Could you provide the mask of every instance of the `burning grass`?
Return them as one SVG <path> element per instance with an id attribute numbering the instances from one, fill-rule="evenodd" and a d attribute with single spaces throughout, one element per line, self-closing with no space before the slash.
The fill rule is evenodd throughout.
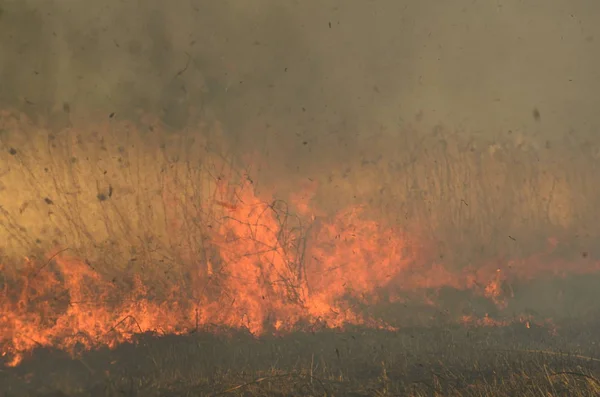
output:
<path id="1" fill-rule="evenodd" d="M 52 132 L 36 127 L 21 115 L 4 112 L 1 119 L 0 231 L 2 258 L 0 345 L 5 364 L 17 367 L 2 371 L 7 387 L 18 395 L 62 390 L 62 394 L 210 394 L 216 391 L 238 395 L 489 395 L 590 393 L 599 391 L 595 376 L 595 338 L 585 333 L 587 347 L 575 346 L 564 334 L 570 323 L 597 314 L 597 304 L 589 299 L 596 291 L 600 263 L 584 237 L 574 245 L 571 236 L 585 233 L 593 240 L 596 215 L 592 207 L 597 160 L 592 150 L 567 165 L 557 166 L 556 156 L 566 154 L 498 144 L 482 148 L 439 131 L 423 140 L 406 140 L 401 151 L 372 141 L 378 159 L 351 159 L 344 167 L 303 180 L 278 184 L 278 189 L 268 189 L 278 177 L 256 157 L 225 156 L 227 146 L 218 126 L 198 126 L 199 130 L 165 133 L 152 118 L 143 118 L 138 126 L 111 118 L 104 124 Z M 65 368 L 56 367 L 55 382 L 46 389 L 35 382 L 47 360 L 61 360 Z M 563 356 L 561 349 L 584 357 Z"/>

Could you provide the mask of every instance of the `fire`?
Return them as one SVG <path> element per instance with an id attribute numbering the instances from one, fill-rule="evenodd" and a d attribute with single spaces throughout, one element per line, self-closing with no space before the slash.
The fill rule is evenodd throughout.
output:
<path id="1" fill-rule="evenodd" d="M 0 333 L 5 353 L 14 355 L 13 365 L 18 363 L 23 353 L 36 347 L 50 346 L 74 352 L 78 348 L 93 348 L 104 345 L 113 346 L 143 332 L 176 333 L 189 332 L 200 326 L 212 324 L 230 328 L 245 328 L 257 336 L 269 329 L 279 332 L 294 329 L 302 323 L 309 324 L 321 323 L 331 327 L 340 327 L 346 324 L 369 324 L 375 326 L 386 326 L 383 322 L 368 318 L 349 307 L 343 300 L 347 295 L 363 301 L 373 297 L 378 288 L 384 287 L 412 261 L 403 251 L 405 241 L 390 230 L 379 231 L 376 222 L 360 220 L 360 209 L 340 213 L 333 221 L 314 232 L 317 244 L 305 252 L 302 245 L 306 236 L 286 229 L 279 214 L 272 204 L 265 204 L 254 195 L 251 184 L 246 184 L 236 194 L 237 204 L 224 206 L 219 200 L 216 204 L 225 207 L 228 213 L 211 233 L 210 243 L 219 250 L 217 262 L 209 261 L 195 269 L 194 296 L 185 296 L 188 292 L 173 287 L 160 301 L 138 277 L 134 276 L 130 293 L 123 294 L 115 283 L 104 279 L 87 263 L 62 253 L 53 253 L 45 263 L 27 260 L 22 271 L 13 275 L 4 286 Z"/>
<path id="2" fill-rule="evenodd" d="M 158 191 L 164 219 L 154 217 L 156 202 L 151 198 L 142 206 L 121 208 L 106 199 L 112 195 L 114 184 L 109 180 L 97 184 L 103 198 L 89 207 L 92 213 L 114 208 L 121 221 L 128 213 L 133 220 L 105 227 L 92 225 L 90 235 L 117 234 L 118 239 L 144 239 L 145 251 L 132 251 L 130 262 L 142 270 L 128 272 L 126 265 L 116 264 L 110 271 L 97 266 L 96 261 L 64 247 L 57 247 L 43 258 L 25 257 L 22 264 L 4 263 L 1 268 L 3 276 L 0 300 L 0 352 L 10 365 L 16 365 L 36 347 L 52 347 L 76 354 L 83 350 L 115 345 L 131 340 L 139 333 L 180 334 L 203 330 L 245 329 L 254 335 L 316 329 L 320 327 L 341 328 L 352 325 L 391 329 L 402 326 L 405 320 L 378 316 L 373 307 L 403 303 L 416 299 L 433 307 L 441 305 L 436 293 L 445 288 L 464 291 L 488 301 L 500 312 L 507 308 L 514 296 L 513 282 L 530 280 L 540 275 L 561 276 L 568 272 L 582 274 L 599 272 L 600 265 L 588 259 L 566 265 L 556 260 L 548 261 L 546 253 L 524 259 L 458 267 L 444 263 L 442 258 L 431 260 L 432 242 L 424 235 L 411 234 L 401 227 L 377 222 L 363 205 L 349 206 L 332 215 L 320 211 L 310 201 L 319 189 L 318 183 L 310 183 L 301 191 L 292 193 L 289 202 L 276 199 L 276 195 L 259 194 L 251 178 L 246 175 L 215 171 L 210 183 L 203 180 L 206 175 L 181 162 L 175 162 L 169 167 L 156 168 L 147 173 L 148 191 Z M 499 326 L 517 322 L 528 328 L 539 322 L 529 315 L 509 320 L 468 314 L 455 316 L 454 321 L 473 326 Z M 147 225 L 151 228 L 162 226 L 167 232 L 159 236 L 128 233 L 133 224 Z M 54 195 L 46 201 L 49 218 L 71 205 L 68 195 L 63 206 Z M 156 266 L 154 253 L 167 243 L 180 250 L 171 257 L 161 251 L 161 265 Z M 119 157 L 119 167 L 129 170 L 134 161 Z M 156 163 L 145 147 L 138 163 L 147 157 L 149 166 Z M 86 193 L 86 179 L 73 184 Z M 111 167 L 105 157 L 96 161 L 106 169 Z M 124 186 L 130 183 L 128 171 L 123 173 Z M 560 243 L 550 239 L 549 253 Z M 122 195 L 141 193 L 121 188 Z M 80 173 L 87 172 L 83 165 L 77 166 Z M 135 195 L 136 206 L 142 200 Z M 101 245 L 93 240 L 94 248 Z"/>
<path id="3" fill-rule="evenodd" d="M 111 347 L 131 339 L 136 333 L 151 332 L 179 334 L 212 324 L 228 328 L 244 328 L 253 334 L 290 331 L 305 324 L 322 324 L 329 327 L 342 327 L 349 324 L 389 327 L 386 323 L 355 309 L 349 302 L 372 303 L 378 301 L 378 292 L 385 289 L 414 290 L 450 285 L 460 289 L 468 289 L 487 279 L 480 294 L 491 299 L 500 307 L 505 305 L 501 284 L 508 276 L 498 269 L 487 274 L 480 268 L 477 281 L 471 271 L 453 274 L 439 266 L 418 267 L 415 253 L 411 251 L 409 238 L 398 231 L 380 226 L 374 221 L 363 218 L 359 207 L 340 212 L 332 220 L 308 227 L 292 226 L 284 213 L 276 208 L 276 203 L 267 204 L 257 198 L 250 183 L 245 183 L 235 194 L 236 204 L 216 203 L 228 212 L 211 232 L 210 243 L 219 250 L 216 259 L 200 263 L 196 269 L 192 296 L 175 285 L 160 298 L 136 276 L 132 278 L 130 291 L 124 294 L 116 283 L 105 279 L 88 263 L 55 251 L 45 263 L 26 259 L 24 269 L 8 278 L 3 290 L 0 332 L 4 355 L 12 355 L 11 365 L 17 365 L 25 353 L 37 347 L 50 346 L 72 352 L 106 345 Z M 468 315 L 462 318 L 463 323 L 490 326 L 506 325 L 503 321 L 491 319 L 487 315 L 481 320 Z M 529 327 L 530 319 L 522 319 L 524 323 Z"/>

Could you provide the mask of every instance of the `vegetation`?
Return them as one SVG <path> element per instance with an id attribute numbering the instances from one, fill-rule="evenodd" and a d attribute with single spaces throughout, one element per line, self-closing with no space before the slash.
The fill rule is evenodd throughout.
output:
<path id="1" fill-rule="evenodd" d="M 526 258 L 552 248 L 552 257 L 592 266 L 599 253 L 590 244 L 597 236 L 598 214 L 595 204 L 600 198 L 594 182 L 598 171 L 598 152 L 592 140 L 584 148 L 572 142 L 549 142 L 539 147 L 516 136 L 493 141 L 469 140 L 441 129 L 422 135 L 405 133 L 393 146 L 387 137 L 371 137 L 364 153 L 332 167 L 322 166 L 305 186 L 306 176 L 284 178 L 288 170 L 274 170 L 242 154 L 228 152 L 229 143 L 216 124 L 167 133 L 154 119 L 145 116 L 136 124 L 117 121 L 111 113 L 103 125 L 80 126 L 54 131 L 38 128 L 20 114 L 5 112 L 0 119 L 0 236 L 4 277 L 18 271 L 24 256 L 44 264 L 44 256 L 59 246 L 89 265 L 102 278 L 126 289 L 136 277 L 160 296 L 176 286 L 186 292 L 198 264 L 218 261 L 219 247 L 211 238 L 211 229 L 225 218 L 229 206 L 237 204 L 236 188 L 249 181 L 259 197 L 269 197 L 269 186 L 278 185 L 277 196 L 291 203 L 298 201 L 298 187 L 318 188 L 311 202 L 315 227 L 343 207 L 365 204 L 367 216 L 413 237 L 430 256 L 419 260 L 443 263 L 446 269 L 458 270 L 493 258 L 506 265 L 512 258 Z M 364 307 L 400 327 L 398 333 L 351 327 L 343 331 L 322 329 L 256 338 L 244 332 L 203 324 L 192 335 L 141 335 L 113 350 L 80 351 L 74 359 L 59 351 L 38 349 L 19 366 L 0 370 L 0 388 L 8 396 L 184 395 L 439 396 L 595 396 L 600 393 L 597 330 L 591 298 L 598 280 L 594 277 L 570 278 L 568 288 L 556 288 L 553 280 L 524 265 L 526 278 L 509 286 L 521 299 L 520 310 L 545 307 L 556 316 L 556 327 L 519 322 L 501 327 L 457 325 L 462 310 L 455 310 L 441 322 L 412 328 L 402 317 L 402 302 Z M 441 307 L 414 308 L 406 315 L 444 311 L 459 301 L 472 308 L 476 297 L 440 285 L 431 287 Z M 586 304 L 556 307 L 546 297 L 566 291 Z M 569 275 L 569 267 L 558 271 Z"/>
<path id="2" fill-rule="evenodd" d="M 38 351 L 34 359 L 25 361 L 20 367 L 3 369 L 0 373 L 0 383 L 5 396 L 115 396 L 119 395 L 138 396 L 475 396 L 597 396 L 600 392 L 600 363 L 598 346 L 597 323 L 586 322 L 564 328 L 561 336 L 551 336 L 545 328 L 526 328 L 522 325 L 499 328 L 474 328 L 456 327 L 409 328 L 393 333 L 362 329 L 348 329 L 343 332 L 327 330 L 256 339 L 245 333 L 201 333 L 185 336 L 140 336 L 134 344 L 121 345 L 114 351 L 105 350 L 83 353 L 76 359 L 71 359 L 58 352 Z"/>
<path id="3" fill-rule="evenodd" d="M 190 127 L 178 132 L 166 132 L 154 118 L 144 116 L 137 125 L 108 117 L 103 125 L 79 125 L 57 131 L 40 128 L 20 114 L 4 112 L 0 122 L 1 173 L 0 230 L 5 255 L 19 259 L 36 251 L 47 252 L 57 244 L 100 264 L 102 269 L 117 266 L 139 270 L 129 261 L 133 251 L 147 263 L 162 263 L 168 256 L 173 266 L 192 257 L 204 257 L 206 226 L 222 213 L 223 207 L 212 203 L 218 182 L 227 185 L 219 193 L 223 199 L 235 200 L 232 193 L 242 180 L 251 179 L 259 197 L 277 187 L 277 196 L 286 199 L 301 192 L 312 181 L 318 185 L 311 209 L 326 216 L 350 205 L 366 205 L 372 218 L 399 227 L 431 246 L 446 262 L 461 266 L 494 257 L 521 257 L 545 251 L 550 237 L 558 239 L 564 249 L 575 254 L 593 254 L 598 247 L 594 243 L 600 217 L 595 204 L 600 198 L 595 183 L 600 163 L 600 148 L 593 137 L 586 141 L 530 142 L 516 133 L 495 139 L 469 138 L 441 129 L 425 134 L 418 130 L 406 131 L 396 139 L 389 134 L 367 137 L 363 153 L 352 154 L 335 165 L 316 158 L 306 162 L 318 164 L 299 175 L 278 164 L 269 165 L 269 153 L 232 153 L 228 148 L 230 143 L 217 124 Z"/>

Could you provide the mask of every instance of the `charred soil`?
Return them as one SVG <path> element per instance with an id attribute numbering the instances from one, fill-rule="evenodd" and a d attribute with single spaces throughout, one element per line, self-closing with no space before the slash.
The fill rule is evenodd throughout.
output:
<path id="1" fill-rule="evenodd" d="M 527 329 L 522 323 L 506 327 L 470 327 L 445 325 L 409 328 L 394 332 L 355 328 L 342 331 L 324 330 L 258 338 L 243 332 L 210 332 L 203 330 L 193 334 L 178 336 L 140 335 L 131 343 L 121 345 L 113 350 L 105 349 L 83 352 L 74 359 L 61 352 L 39 348 L 17 368 L 4 368 L 0 373 L 0 386 L 5 396 L 212 396 L 220 395 L 243 396 L 538 396 L 598 396 L 600 371 L 598 323 L 587 321 L 571 322 L 558 325 L 558 330 L 533 326 Z"/>

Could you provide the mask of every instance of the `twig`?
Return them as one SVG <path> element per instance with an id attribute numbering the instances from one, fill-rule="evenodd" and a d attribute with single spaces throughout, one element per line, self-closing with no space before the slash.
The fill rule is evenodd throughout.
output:
<path id="1" fill-rule="evenodd" d="M 287 377 L 291 376 L 293 374 L 281 374 L 279 375 L 275 375 L 264 377 L 259 378 L 247 383 L 239 385 L 236 386 L 221 392 L 216 393 L 211 396 L 216 396 L 223 395 L 242 388 L 249 386 L 249 385 L 258 384 L 266 380 Z"/>
<path id="2" fill-rule="evenodd" d="M 600 359 L 588 356 L 581 355 L 569 353 L 558 352 L 543 350 L 518 349 L 517 349 L 487 349 L 485 350 L 497 351 L 512 352 L 529 353 L 533 353 L 549 355 L 565 357 L 572 357 L 592 361 L 596 362 L 600 362 Z"/>
<path id="3" fill-rule="evenodd" d="M 600 386 L 600 381 L 596 378 L 590 375 L 582 373 L 570 371 L 560 371 L 562 372 L 558 372 L 550 374 L 550 376 L 567 375 L 582 377 L 591 380 Z"/>
<path id="4" fill-rule="evenodd" d="M 125 320 L 130 319 L 132 319 L 138 327 L 138 328 L 140 331 L 140 333 L 143 333 L 143 331 L 141 327 L 137 321 L 133 316 L 129 315 L 126 316 L 118 322 L 106 332 L 103 336 L 105 336 L 112 332 L 113 331 L 115 331 L 117 327 L 125 322 Z"/>
<path id="5" fill-rule="evenodd" d="M 290 377 L 306 377 L 310 378 L 312 384 L 312 380 L 318 381 L 317 382 L 325 392 L 326 395 L 330 395 L 329 390 L 325 386 L 321 379 L 315 377 L 311 374 L 307 375 L 303 374 L 285 373 L 287 374 L 282 374 L 263 377 L 254 380 L 246 383 L 235 386 L 224 391 L 218 392 L 211 395 L 213 397 L 223 395 L 231 392 L 251 385 L 258 384 L 266 380 L 281 378 Z"/>
<path id="6" fill-rule="evenodd" d="M 46 263 L 39 268 L 37 270 L 32 276 L 32 278 L 36 277 L 40 272 L 50 264 L 52 260 L 62 253 L 70 249 L 71 248 L 67 247 L 59 251 L 50 257 Z"/>
<path id="7" fill-rule="evenodd" d="M 188 69 L 190 62 L 191 58 L 189 54 L 190 53 L 185 52 L 187 59 L 185 66 L 185 67 L 177 72 L 173 79 L 174 79 L 182 75 Z"/>

